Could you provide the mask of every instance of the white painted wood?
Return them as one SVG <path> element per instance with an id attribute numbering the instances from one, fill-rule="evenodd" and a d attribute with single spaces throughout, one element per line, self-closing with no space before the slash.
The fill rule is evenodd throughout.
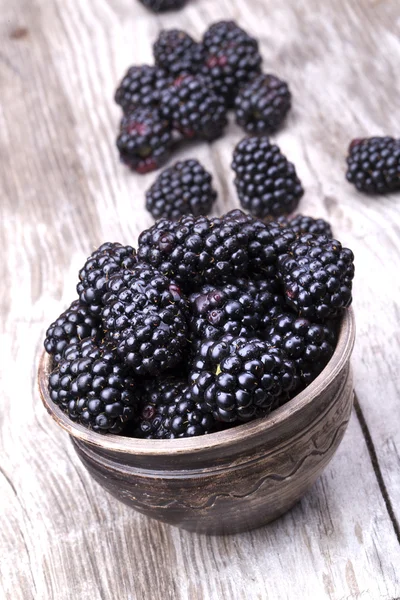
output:
<path id="1" fill-rule="evenodd" d="M 373 199 L 358 194 L 344 179 L 346 146 L 353 136 L 388 133 L 398 135 L 399 11 L 395 0 L 344 2 L 249 0 L 190 0 L 185 11 L 153 17 L 135 0 L 14 0 L 0 0 L 0 138 L 1 224 L 1 358 L 2 396 L 0 430 L 0 598 L 7 600 L 187 599 L 331 599 L 359 598 L 389 600 L 400 597 L 400 549 L 395 527 L 400 516 L 399 305 L 399 195 Z M 332 220 L 337 237 L 355 250 L 357 273 L 354 299 L 359 332 L 354 357 L 356 389 L 369 436 L 355 415 L 336 457 L 309 494 L 292 512 L 263 530 L 227 538 L 197 536 L 150 521 L 109 497 L 92 481 L 76 457 L 67 438 L 48 417 L 40 403 L 36 389 L 37 360 L 46 327 L 75 296 L 76 272 L 93 248 L 106 240 L 136 243 L 138 233 L 153 222 L 143 207 L 143 194 L 156 175 L 135 176 L 119 165 L 113 145 L 119 112 L 112 99 L 115 87 L 128 65 L 151 60 L 151 42 L 161 27 L 179 26 L 198 36 L 210 22 L 227 17 L 236 19 L 260 39 L 266 68 L 289 80 L 295 102 L 285 128 L 274 137 L 294 163 L 306 189 L 300 211 Z M 230 166 L 233 147 L 243 134 L 232 123 L 228 135 L 213 144 L 189 145 L 173 157 L 196 156 L 213 172 L 219 195 L 216 214 L 237 205 Z"/>

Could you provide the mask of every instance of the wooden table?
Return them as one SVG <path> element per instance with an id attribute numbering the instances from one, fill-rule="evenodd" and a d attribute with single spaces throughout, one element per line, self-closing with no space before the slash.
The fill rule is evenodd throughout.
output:
<path id="1" fill-rule="evenodd" d="M 1 0 L 0 112 L 1 231 L 1 300 L 2 358 L 0 513 L 0 598 L 9 600 L 270 599 L 390 600 L 400 597 L 400 430 L 399 323 L 400 195 L 369 198 L 356 192 L 344 179 L 347 143 L 355 136 L 399 134 L 399 0 L 285 0 L 191 0 L 184 12 L 153 16 L 134 0 Z M 331 220 L 337 237 L 355 251 L 357 274 L 353 296 L 359 331 L 353 361 L 356 384 L 356 407 L 342 446 L 322 477 L 292 512 L 264 529 L 230 537 L 213 538 L 194 535 L 149 520 L 110 498 L 89 476 L 77 458 L 67 436 L 47 417 L 36 390 L 36 369 L 46 326 L 74 299 L 77 272 L 88 254 L 105 240 L 135 244 L 139 232 L 153 222 L 144 209 L 144 192 L 155 176 L 135 176 L 118 163 L 114 141 L 120 110 L 112 103 L 115 86 L 129 64 L 151 61 L 151 43 L 161 28 L 179 26 L 199 36 L 210 22 L 233 17 L 260 39 L 266 69 L 289 80 L 295 104 L 286 125 L 276 138 L 284 153 L 295 163 L 306 190 L 300 211 Z M 212 145 L 200 144 L 185 148 L 173 158 L 195 156 L 212 171 L 219 193 L 216 214 L 237 205 L 230 166 L 233 146 L 244 134 L 232 123 L 226 136 Z"/>

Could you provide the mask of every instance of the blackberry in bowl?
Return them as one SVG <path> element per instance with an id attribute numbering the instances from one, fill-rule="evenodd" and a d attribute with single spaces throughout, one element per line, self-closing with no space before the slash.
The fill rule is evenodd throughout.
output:
<path id="1" fill-rule="evenodd" d="M 277 223 L 266 224 L 236 210 L 218 218 L 184 217 L 177 222 L 164 219 L 140 236 L 138 253 L 130 246 L 107 242 L 91 255 L 79 275 L 82 300 L 74 303 L 48 330 L 39 368 L 39 387 L 44 406 L 59 426 L 68 432 L 78 455 L 95 480 L 115 497 L 148 516 L 193 531 L 214 534 L 234 533 L 262 526 L 287 511 L 305 493 L 331 459 L 344 434 L 352 409 L 353 387 L 350 359 L 355 337 L 354 317 L 351 307 L 352 253 L 337 242 L 320 234 L 303 233 Z M 181 262 L 192 249 L 194 261 Z M 311 311 L 309 299 L 318 301 Z"/>

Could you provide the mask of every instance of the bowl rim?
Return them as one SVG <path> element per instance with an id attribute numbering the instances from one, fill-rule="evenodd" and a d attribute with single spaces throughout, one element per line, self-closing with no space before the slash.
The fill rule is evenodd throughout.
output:
<path id="1" fill-rule="evenodd" d="M 331 383 L 349 359 L 353 350 L 355 339 L 355 323 L 354 312 L 352 308 L 347 308 L 342 317 L 338 339 L 334 354 L 327 365 L 317 378 L 304 390 L 267 416 L 232 428 L 227 430 L 190 438 L 166 440 L 145 440 L 112 434 L 102 435 L 71 421 L 63 411 L 51 401 L 47 386 L 48 376 L 51 371 L 52 357 L 43 350 L 40 358 L 38 370 L 38 386 L 41 399 L 47 411 L 62 429 L 66 431 L 74 438 L 107 451 L 144 456 L 168 456 L 180 454 L 191 454 L 208 450 L 223 448 L 237 442 L 241 442 L 262 432 L 266 433 L 303 409 Z"/>

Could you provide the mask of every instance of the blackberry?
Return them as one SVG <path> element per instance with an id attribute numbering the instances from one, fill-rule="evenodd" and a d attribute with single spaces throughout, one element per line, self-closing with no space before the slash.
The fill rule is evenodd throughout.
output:
<path id="1" fill-rule="evenodd" d="M 320 373 L 333 355 L 336 346 L 337 328 L 335 322 L 327 322 L 323 324 L 317 324 L 284 310 L 274 316 L 273 323 L 264 333 L 263 338 L 272 346 L 280 349 L 294 362 L 299 380 L 297 387 L 304 387 L 310 384 Z"/>
<path id="2" fill-rule="evenodd" d="M 103 325 L 108 339 L 116 344 L 118 355 L 139 375 L 156 375 L 178 364 L 182 360 L 188 336 L 186 304 L 178 287 L 155 269 L 144 264 L 139 264 L 131 270 L 122 272 L 110 278 L 108 285 L 109 291 L 104 300 L 105 306 L 102 315 Z"/>
<path id="3" fill-rule="evenodd" d="M 282 306 L 284 302 L 278 291 L 276 282 L 265 280 L 256 281 L 243 279 L 235 279 L 233 283 L 228 283 L 218 288 L 207 284 L 198 292 L 193 293 L 189 298 L 191 316 L 190 327 L 195 341 L 208 339 L 217 340 L 224 334 L 229 334 L 242 337 L 254 337 L 259 330 L 265 328 L 269 310 L 274 306 L 278 305 Z"/>
<path id="4" fill-rule="evenodd" d="M 121 161 L 133 170 L 141 174 L 149 172 L 158 168 L 165 162 L 168 157 L 172 143 L 172 134 L 171 129 L 167 120 L 161 117 L 157 111 L 144 108 L 138 108 L 123 117 L 121 122 L 120 131 L 117 140 L 117 147 L 119 151 Z"/>
<path id="5" fill-rule="evenodd" d="M 130 246 L 124 246 L 119 243 L 110 243 L 108 242 L 103 244 L 89 256 L 84 266 L 79 272 L 79 282 L 77 286 L 77 290 L 81 304 L 87 307 L 88 311 L 93 315 L 100 318 L 103 307 L 103 300 L 104 296 L 107 291 L 107 281 L 113 275 L 125 269 L 131 269 L 137 264 L 136 251 Z"/>
<path id="6" fill-rule="evenodd" d="M 203 59 L 204 50 L 202 45 L 194 41 L 190 35 L 183 31 L 176 29 L 170 30 L 162 30 L 153 46 L 153 52 L 156 65 L 164 69 L 174 77 L 184 74 L 195 74 L 198 72 Z"/>
<path id="7" fill-rule="evenodd" d="M 236 123 L 240 126 L 247 132 L 251 134 L 257 134 L 270 133 L 276 131 L 282 123 L 291 106 L 291 95 L 287 83 L 275 76 L 270 74 L 264 74 L 257 76 L 241 88 L 235 100 Z"/>
<path id="8" fill-rule="evenodd" d="M 346 176 L 348 181 L 354 184 L 359 191 L 370 193 L 388 193 L 400 190 L 400 140 L 389 137 L 371 137 L 373 138 L 356 139 L 351 142 L 347 159 L 348 170 Z"/>
<path id="9" fill-rule="evenodd" d="M 297 206 L 304 191 L 293 164 L 288 161 L 277 145 L 271 143 L 267 137 L 250 137 L 242 140 L 237 146 L 234 151 L 232 167 L 236 174 L 235 184 L 241 205 L 253 215 L 259 218 L 275 218 L 293 212 Z"/>
<path id="10" fill-rule="evenodd" d="M 342 247 L 340 242 L 321 236 L 317 237 L 310 234 L 304 234 L 289 247 L 287 254 L 281 255 L 278 259 L 279 274 L 283 283 L 286 301 L 299 315 L 311 320 L 322 321 L 337 316 L 340 310 L 349 306 L 352 301 L 352 280 L 354 276 L 354 256 L 351 250 Z"/>
<path id="11" fill-rule="evenodd" d="M 197 160 L 191 159 L 176 163 L 163 171 L 146 194 L 146 207 L 155 219 L 165 217 L 175 221 L 185 214 L 192 214 L 196 216 L 209 214 L 217 195 L 212 186 L 212 177 Z"/>
<path id="12" fill-rule="evenodd" d="M 235 210 L 226 214 L 224 218 L 229 221 L 233 220 L 238 223 L 242 224 L 241 229 L 241 233 L 248 241 L 247 252 L 249 268 L 253 278 L 258 274 L 263 279 L 267 279 L 271 280 L 277 276 L 277 272 L 276 267 L 278 256 L 287 252 L 290 245 L 297 237 L 294 231 L 288 228 L 283 228 L 276 222 L 265 223 L 248 215 L 239 210 Z"/>
<path id="13" fill-rule="evenodd" d="M 203 43 L 206 53 L 205 61 L 201 72 L 209 81 L 211 86 L 217 94 L 225 99 L 226 106 L 230 108 L 234 106 L 235 98 L 240 88 L 253 77 L 261 72 L 262 59 L 258 49 L 257 41 L 240 28 L 232 21 L 222 21 L 211 26 L 204 36 Z"/>
<path id="14" fill-rule="evenodd" d="M 136 382 L 121 363 L 113 349 L 105 345 L 97 345 L 89 338 L 67 347 L 60 362 L 49 376 L 49 389 L 51 400 L 67 414 L 71 420 L 81 424 L 97 432 L 108 433 L 118 433 L 122 431 L 125 423 L 134 418 L 139 402 Z"/>
<path id="15" fill-rule="evenodd" d="M 88 306 L 82 304 L 78 301 L 74 301 L 67 310 L 62 313 L 49 327 L 46 332 L 46 337 L 44 342 L 44 346 L 47 353 L 51 354 L 56 363 L 60 362 L 64 350 L 68 345 L 76 343 L 85 338 L 92 338 L 97 339 L 102 337 L 101 327 L 99 321 L 91 314 Z"/>
<path id="16" fill-rule="evenodd" d="M 220 21 L 212 24 L 206 31 L 203 37 L 203 46 L 209 51 L 214 52 L 214 51 L 231 45 L 240 41 L 244 41 L 254 48 L 256 50 L 258 50 L 258 43 L 256 39 L 252 37 L 233 20 L 227 21 Z"/>
<path id="17" fill-rule="evenodd" d="M 161 113 L 172 125 L 177 130 L 186 138 L 200 138 L 209 141 L 213 141 L 222 135 L 227 123 L 226 109 L 223 101 L 208 85 L 205 79 L 199 76 L 184 75 L 177 78 L 174 82 L 161 93 Z"/>
<path id="18" fill-rule="evenodd" d="M 139 0 L 145 7 L 151 10 L 156 13 L 165 11 L 170 10 L 177 10 L 183 8 L 188 0 Z"/>
<path id="19" fill-rule="evenodd" d="M 194 291 L 203 284 L 227 281 L 236 277 L 242 277 L 247 275 L 248 267 L 248 235 L 242 232 L 243 227 L 241 223 L 234 220 L 225 220 L 221 218 L 194 217 L 189 214 L 176 223 L 163 218 L 149 229 L 142 232 L 139 238 L 138 254 L 139 260 L 151 265 L 167 276 L 173 279 L 186 291 Z"/>
<path id="20" fill-rule="evenodd" d="M 170 78 L 165 70 L 157 67 L 146 65 L 134 66 L 129 68 L 119 85 L 115 94 L 115 102 L 122 107 L 125 115 L 141 107 L 148 109 L 156 109 L 159 107 L 160 91 L 165 87 L 171 83 Z"/>
<path id="21" fill-rule="evenodd" d="M 316 219 L 312 217 L 299 214 L 290 219 L 283 217 L 278 218 L 276 222 L 283 228 L 289 228 L 298 235 L 309 233 L 315 235 L 323 235 L 329 238 L 333 237 L 332 229 L 330 223 L 321 218 Z"/>
<path id="22" fill-rule="evenodd" d="M 217 429 L 217 424 L 210 411 L 204 408 L 204 405 L 196 404 L 191 398 L 189 386 L 185 380 L 170 377 L 154 381 L 150 384 L 147 396 L 144 400 L 134 435 L 138 437 L 149 439 L 169 439 L 191 437 L 209 433 Z"/>
<path id="23" fill-rule="evenodd" d="M 280 350 L 270 347 L 258 339 L 246 339 L 227 336 L 218 341 L 207 341 L 203 343 L 193 365 L 193 369 L 189 376 L 192 399 L 196 402 L 204 402 L 211 410 L 216 420 L 231 423 L 237 421 L 248 421 L 255 417 L 259 408 L 266 413 L 272 410 L 276 404 L 286 400 L 295 383 L 295 366 Z"/>

